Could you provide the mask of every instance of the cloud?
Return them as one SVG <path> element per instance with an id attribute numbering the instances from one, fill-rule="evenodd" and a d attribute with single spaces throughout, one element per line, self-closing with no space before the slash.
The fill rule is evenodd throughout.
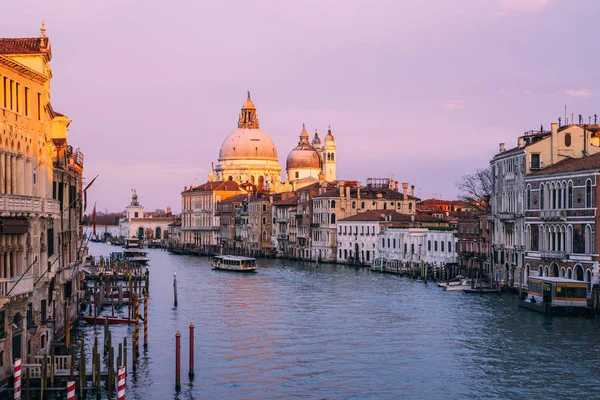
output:
<path id="1" fill-rule="evenodd" d="M 464 101 L 462 100 L 439 100 L 440 105 L 446 109 L 452 111 L 459 110 L 463 108 L 464 106 Z"/>
<path id="2" fill-rule="evenodd" d="M 564 93 L 571 97 L 586 99 L 591 97 L 591 92 L 587 89 L 583 88 L 578 90 L 572 89 L 568 89 L 564 91 Z"/>
<path id="3" fill-rule="evenodd" d="M 550 0 L 500 0 L 500 10 L 496 14 L 497 16 L 501 16 L 512 13 L 518 13 L 539 12 L 546 8 L 550 4 Z"/>
<path id="4" fill-rule="evenodd" d="M 524 90 L 524 92 L 523 93 L 527 95 L 531 93 L 531 90 Z"/>

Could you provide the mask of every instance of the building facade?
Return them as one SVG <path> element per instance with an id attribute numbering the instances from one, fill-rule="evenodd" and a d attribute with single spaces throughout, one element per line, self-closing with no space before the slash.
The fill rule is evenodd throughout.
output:
<path id="1" fill-rule="evenodd" d="M 457 220 L 457 245 L 459 273 L 464 276 L 477 277 L 481 279 L 492 278 L 490 260 L 490 235 L 487 223 L 488 214 L 484 213 L 470 213 L 461 214 Z"/>
<path id="2" fill-rule="evenodd" d="M 523 276 L 526 249 L 524 200 L 526 175 L 543 169 L 565 159 L 578 158 L 599 152 L 597 129 L 599 125 L 572 125 L 560 126 L 560 122 L 551 124 L 551 131 L 530 131 L 519 137 L 517 147 L 506 151 L 504 143 L 500 143 L 500 152 L 491 160 L 492 180 L 491 214 L 488 222 L 492 238 L 492 250 L 494 270 L 498 272 L 502 285 L 514 286 L 519 276 Z"/>
<path id="3" fill-rule="evenodd" d="M 51 343 L 57 343 L 64 339 L 67 319 L 75 320 L 78 315 L 79 287 L 79 265 L 86 255 L 80 229 L 82 188 L 83 154 L 68 144 L 67 129 L 71 121 L 65 116 L 53 110 L 50 101 L 51 62 L 52 57 L 51 44 L 43 24 L 39 37 L 13 39 L 0 37 L 0 329 L 0 381 L 6 381 L 12 377 L 12 365 L 15 358 L 26 360 L 29 356 L 48 354 Z"/>
<path id="4" fill-rule="evenodd" d="M 589 288 L 598 283 L 598 256 L 599 240 L 596 234 L 596 221 L 598 217 L 597 199 L 599 194 L 598 181 L 600 174 L 600 153 L 577 159 L 567 159 L 526 177 L 525 204 L 525 233 L 526 243 L 525 270 L 520 279 L 526 284 L 528 276 L 539 276 L 562 277 L 588 282 Z"/>
<path id="5" fill-rule="evenodd" d="M 144 213 L 144 208 L 139 202 L 135 188 L 132 192 L 132 198 L 130 203 L 126 208 L 126 216 L 119 221 L 119 233 L 122 238 L 136 238 L 142 240 L 167 240 L 169 233 L 169 225 L 175 221 L 175 218 L 171 216 L 163 217 L 156 217 Z"/>

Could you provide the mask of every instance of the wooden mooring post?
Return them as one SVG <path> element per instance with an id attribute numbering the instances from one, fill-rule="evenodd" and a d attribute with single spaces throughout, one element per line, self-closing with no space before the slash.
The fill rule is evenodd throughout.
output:
<path id="1" fill-rule="evenodd" d="M 175 364 L 175 369 L 176 379 L 175 386 L 177 391 L 179 391 L 181 386 L 180 385 L 180 339 L 181 335 L 179 331 L 180 330 L 178 330 L 175 336 L 176 340 L 175 339 L 176 350 L 175 359 L 176 357 Z"/>

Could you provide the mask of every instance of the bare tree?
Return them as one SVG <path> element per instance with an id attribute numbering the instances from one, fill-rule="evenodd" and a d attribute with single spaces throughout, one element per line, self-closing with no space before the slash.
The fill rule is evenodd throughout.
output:
<path id="1" fill-rule="evenodd" d="M 473 207 L 478 210 L 488 212 L 490 206 L 489 201 L 492 195 L 492 179 L 493 179 L 491 167 L 486 167 L 488 168 L 476 169 L 474 173 L 465 175 L 455 184 L 459 192 L 459 199 L 468 202 Z"/>

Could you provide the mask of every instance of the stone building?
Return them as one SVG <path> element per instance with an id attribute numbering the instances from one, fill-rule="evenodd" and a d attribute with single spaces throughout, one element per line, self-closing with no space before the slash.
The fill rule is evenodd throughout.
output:
<path id="1" fill-rule="evenodd" d="M 225 255 L 236 251 L 235 241 L 236 213 L 242 203 L 247 202 L 248 198 L 248 194 L 239 194 L 221 201 L 216 204 L 216 215 L 219 220 L 219 236 L 217 242 Z"/>
<path id="2" fill-rule="evenodd" d="M 397 192 L 398 183 L 391 179 L 385 179 L 385 184 L 372 184 L 381 180 L 368 179 L 367 186 L 361 188 L 359 182 L 353 181 L 336 181 L 337 187 L 315 196 L 313 200 L 313 221 L 311 227 L 313 258 L 318 258 L 325 261 L 335 262 L 337 258 L 337 243 L 336 236 L 337 220 L 349 217 L 370 210 L 394 210 L 403 214 L 414 214 L 417 200 L 413 194 L 408 196 L 408 184 L 403 184 L 403 193 Z"/>
<path id="3" fill-rule="evenodd" d="M 525 267 L 524 274 L 518 278 L 526 285 L 528 276 L 540 276 L 561 277 L 588 282 L 589 288 L 598 283 L 598 259 L 599 239 L 595 232 L 598 212 L 597 201 L 600 189 L 597 183 L 600 176 L 600 153 L 584 157 L 564 160 L 528 175 L 525 180 L 526 187 L 524 200 L 525 218 Z"/>
<path id="4" fill-rule="evenodd" d="M 491 234 L 494 270 L 499 271 L 502 285 L 514 286 L 516 279 L 523 274 L 525 255 L 525 219 L 524 206 L 525 178 L 527 174 L 541 170 L 558 162 L 570 158 L 578 158 L 599 152 L 597 131 L 599 126 L 581 124 L 560 126 L 560 123 L 551 123 L 551 131 L 530 131 L 519 137 L 517 147 L 507 150 L 502 142 L 499 148 L 500 152 L 491 160 L 492 176 L 493 181 L 490 218 L 488 222 Z"/>
<path id="5" fill-rule="evenodd" d="M 298 225 L 297 211 L 299 198 L 292 193 L 283 193 L 281 199 L 274 202 L 272 206 L 273 224 L 272 237 L 273 245 L 279 256 L 291 257 L 294 258 L 295 256 L 292 250 L 297 241 Z"/>
<path id="6" fill-rule="evenodd" d="M 21 358 L 48 353 L 52 344 L 59 344 L 64 338 L 67 315 L 73 321 L 78 315 L 79 287 L 79 266 L 85 255 L 80 232 L 83 154 L 68 144 L 67 129 L 71 121 L 65 116 L 53 110 L 50 101 L 51 62 L 52 56 L 51 44 L 43 24 L 38 38 L 0 38 L 0 166 L 0 381 L 7 381 L 12 375 L 13 358 Z"/>
<path id="7" fill-rule="evenodd" d="M 144 214 L 144 208 L 139 202 L 135 188 L 132 192 L 132 198 L 130 203 L 126 208 L 126 216 L 119 221 L 119 235 L 124 238 L 137 238 L 141 240 L 167 240 L 169 232 L 169 225 L 174 222 L 175 218 L 171 216 L 160 217 L 156 217 L 151 214 Z"/>
<path id="8" fill-rule="evenodd" d="M 217 251 L 220 247 L 219 239 L 220 223 L 216 211 L 216 204 L 229 198 L 247 192 L 236 181 L 217 181 L 207 183 L 193 187 L 185 187 L 182 193 L 182 211 L 181 215 L 182 223 L 182 238 L 183 244 L 188 245 L 193 249 L 207 251 Z"/>
<path id="9" fill-rule="evenodd" d="M 490 234 L 487 222 L 488 216 L 486 213 L 467 212 L 460 215 L 457 220 L 457 245 L 459 272 L 465 276 L 478 277 L 480 278 L 491 277 L 490 252 L 491 251 Z"/>

